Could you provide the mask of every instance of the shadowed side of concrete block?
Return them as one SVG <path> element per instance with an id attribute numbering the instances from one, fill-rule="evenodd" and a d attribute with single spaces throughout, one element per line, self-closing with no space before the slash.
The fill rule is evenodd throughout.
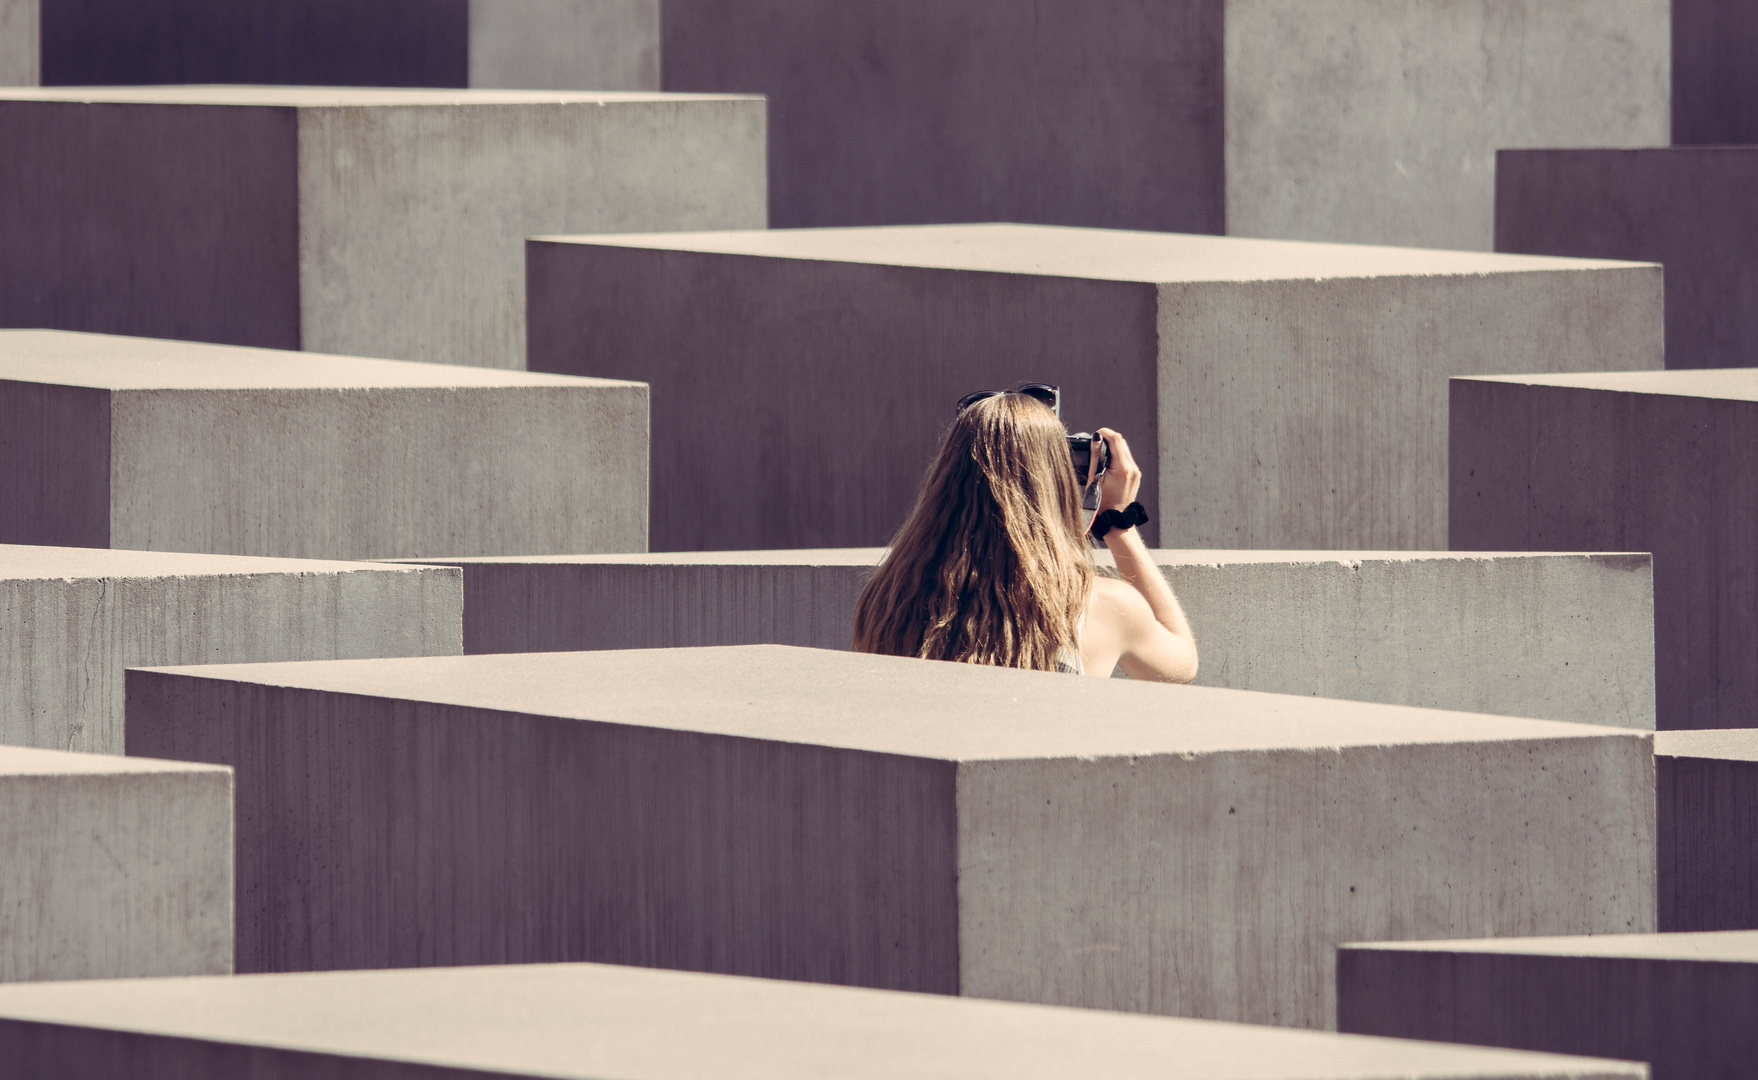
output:
<path id="1" fill-rule="evenodd" d="M 0 491 L 0 543 L 104 548 L 110 546 L 111 393 L 101 388 L 6 382 L 0 386 Z"/>
<path id="2" fill-rule="evenodd" d="M 1758 69 L 1750 60 L 1758 50 L 1758 12 L 1751 5 L 1717 0 L 1672 0 L 1673 62 L 1672 109 L 1673 143 L 1721 145 L 1758 143 Z"/>
<path id="3" fill-rule="evenodd" d="M 1758 730 L 1661 732 L 1656 737 L 1657 800 L 1659 839 L 1659 926 L 1662 931 L 1703 931 L 1758 929 Z"/>

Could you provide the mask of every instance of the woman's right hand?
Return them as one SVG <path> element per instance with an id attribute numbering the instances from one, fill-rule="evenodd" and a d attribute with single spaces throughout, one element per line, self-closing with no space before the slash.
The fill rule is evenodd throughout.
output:
<path id="1" fill-rule="evenodd" d="M 1101 427 L 1094 434 L 1104 439 L 1109 449 L 1110 463 L 1101 483 L 1099 510 L 1115 509 L 1122 510 L 1137 500 L 1142 478 L 1142 473 L 1134 458 L 1124 437 L 1115 430 Z M 1101 456 L 1094 453 L 1090 468 L 1096 471 Z"/>

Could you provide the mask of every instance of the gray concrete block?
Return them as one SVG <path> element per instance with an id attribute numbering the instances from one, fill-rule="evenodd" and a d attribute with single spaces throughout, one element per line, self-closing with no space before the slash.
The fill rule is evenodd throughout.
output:
<path id="1" fill-rule="evenodd" d="M 1673 44 L 1673 141 L 1675 145 L 1694 144 L 1722 145 L 1758 143 L 1758 69 L 1750 61 L 1758 49 L 1758 9 L 1736 0 L 1672 0 Z"/>
<path id="2" fill-rule="evenodd" d="M 352 559 L 463 552 L 475 554 L 643 550 L 646 546 L 647 387 L 632 383 L 160 340 L 46 331 L 0 331 L 0 542 L 306 558 Z"/>
<path id="3" fill-rule="evenodd" d="M 589 960 L 1309 1027 L 1333 1022 L 1334 946 L 1344 940 L 1653 930 L 1655 853 L 1651 736 L 1620 729 L 1196 687 L 1181 687 L 772 646 L 139 669 L 128 672 L 129 752 L 234 765 L 238 771 L 238 966 L 243 972 Z"/>
<path id="4" fill-rule="evenodd" d="M 1347 945 L 1338 951 L 1339 1015 L 1343 1031 L 1618 1058 L 1651 1063 L 1653 1080 L 1702 1080 L 1750 1075 L 1758 1049 L 1758 931 L 1714 933 L 1656 934 Z"/>
<path id="5" fill-rule="evenodd" d="M 231 770 L 207 765 L 0 746 L 0 916 L 0 982 L 230 974 L 233 956 L 233 798 Z M 16 1057 L 0 1052 L 8 1076 L 20 1076 Z"/>
<path id="6" fill-rule="evenodd" d="M 764 103 L 758 98 L 597 92 L 246 87 L 127 87 L 106 89 L 14 89 L 0 92 L 0 230 L 9 252 L 0 265 L 0 326 L 73 329 L 504 368 L 524 367 L 523 237 L 537 233 L 764 227 Z"/>
<path id="7" fill-rule="evenodd" d="M 35 85 L 39 82 L 40 65 L 39 34 L 39 0 L 0 0 L 0 86 Z"/>
<path id="8" fill-rule="evenodd" d="M 42 83 L 56 85 L 215 83 L 658 90 L 659 0 L 257 0 L 244 4 L 218 0 L 42 0 Z M 28 5 L 34 21 L 40 0 L 0 0 L 0 7 Z M 30 29 L 31 50 L 38 51 L 35 26 Z"/>
<path id="9" fill-rule="evenodd" d="M 435 567 L 408 574 L 383 565 L 154 552 L 0 544 L 0 744 L 119 754 L 124 750 L 123 669 L 136 665 L 456 654 L 461 649 L 461 583 L 455 571 Z"/>
<path id="10" fill-rule="evenodd" d="M 1659 928 L 1663 931 L 1700 931 L 1758 929 L 1758 730 L 1748 729 L 1660 732 L 1655 739 L 1657 800 Z"/>
<path id="11" fill-rule="evenodd" d="M 1038 378 L 1064 387 L 1065 417 L 1078 429 L 1108 424 L 1132 438 L 1153 515 L 1148 542 L 1193 547 L 1405 550 L 1445 547 L 1445 376 L 1483 372 L 1661 368 L 1661 270 L 1636 264 L 1011 225 L 540 238 L 528 244 L 529 357 L 531 369 L 644 380 L 653 385 L 653 550 L 712 550 L 884 544 L 903 519 L 958 397 L 972 390 Z"/>
<path id="12" fill-rule="evenodd" d="M 1758 369 L 1486 377 L 1451 381 L 1451 544 L 1461 550 L 1641 550 L 1653 552 L 1657 725 L 1662 729 L 1758 727 Z"/>
<path id="13" fill-rule="evenodd" d="M 585 1080 L 614 1076 L 632 1080 L 811 1080 L 830 1075 L 849 1080 L 926 1080 L 956 1075 L 971 1080 L 1057 1080 L 1076 1075 L 1176 1080 L 1643 1080 L 1646 1069 L 1625 1063 L 1005 1003 L 584 964 L 167 980 L 125 980 L 79 986 L 0 987 L 0 1053 L 31 1077 L 97 1080 L 123 1075 L 142 1080 L 291 1080 L 320 1074 L 366 1080 L 450 1080 L 464 1075 Z"/>
<path id="14" fill-rule="evenodd" d="M 1654 729 L 1652 567 L 1647 555 L 1213 551 L 1157 551 L 1152 554 L 1179 596 L 1198 634 L 1203 661 L 1197 684 Z M 450 559 L 464 574 L 464 650 L 475 653 L 651 648 L 769 643 L 849 649 L 856 596 L 884 549 L 852 549 Z M 1108 553 L 1098 552 L 1101 568 L 1112 564 Z"/>
<path id="15" fill-rule="evenodd" d="M 1665 264 L 1667 367 L 1674 368 L 1758 366 L 1758 147 L 1662 148 L 1638 150 L 1547 150 L 1505 151 L 1500 155 L 1496 181 L 1496 247 L 1499 251 L 1648 260 Z"/>
<path id="16" fill-rule="evenodd" d="M 777 227 L 871 225 L 1007 220 L 1051 224 L 1479 249 L 1492 244 L 1494 151 L 1507 146 L 1665 144 L 1669 134 L 1669 0 L 1063 0 L 1034 4 L 1030 19 L 992 0 L 664 0 L 663 83 L 670 90 L 762 92 L 773 112 L 770 218 Z"/>

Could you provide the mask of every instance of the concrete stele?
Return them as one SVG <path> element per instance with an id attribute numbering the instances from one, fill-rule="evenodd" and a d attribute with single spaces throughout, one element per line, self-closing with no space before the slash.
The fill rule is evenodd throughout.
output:
<path id="1" fill-rule="evenodd" d="M 455 571 L 399 573 L 384 565 L 190 554 L 0 544 L 0 744 L 117 754 L 124 752 L 123 669 L 136 665 L 455 654 L 461 650 L 462 583 Z"/>
<path id="2" fill-rule="evenodd" d="M 55 331 L 0 331 L 0 541 L 304 558 L 357 559 L 431 554 L 643 550 L 646 546 L 647 387 L 635 383 Z"/>
<path id="3" fill-rule="evenodd" d="M 0 326 L 59 328 L 517 369 L 525 366 L 523 237 L 538 233 L 765 227 L 765 102 L 755 97 L 602 92 L 221 86 L 18 89 L 0 91 L 0 234 L 8 237 L 8 257 L 0 267 Z"/>
<path id="4" fill-rule="evenodd" d="M 0 982 L 230 974 L 234 960 L 232 770 L 206 765 L 0 746 L 0 895 L 6 898 L 0 918 Z M 14 1056 L 0 1053 L 9 1075 L 20 1076 Z"/>
<path id="5" fill-rule="evenodd" d="M 970 391 L 1034 378 L 1063 386 L 1066 418 L 1076 429 L 1107 425 L 1133 439 L 1151 512 L 1148 540 L 1198 547 L 1404 550 L 1446 546 L 1445 376 L 1486 372 L 1661 368 L 1663 361 L 1660 268 L 1629 263 L 997 224 L 540 238 L 527 245 L 531 369 L 641 380 L 653 385 L 653 548 L 661 551 L 884 544 L 904 518 L 957 399 Z"/>
<path id="6" fill-rule="evenodd" d="M 585 964 L 234 977 L 0 988 L 0 1055 L 23 1067 L 68 1080 L 228 1080 L 245 1072 L 260 1080 L 291 1080 L 325 1067 L 359 1080 L 444 1080 L 464 1074 L 578 1080 L 615 1076 L 629 1080 L 927 1080 L 955 1075 L 972 1080 L 1046 1080 L 1086 1074 L 1133 1080 L 1643 1080 L 1647 1072 L 1636 1064 L 1017 1004 Z"/>
<path id="7" fill-rule="evenodd" d="M 1652 566 L 1646 554 L 1245 551 L 1155 551 L 1151 555 L 1174 587 L 1196 630 L 1202 663 L 1197 682 L 1205 685 L 1652 729 L 1654 725 Z M 465 597 L 464 651 L 474 653 L 650 648 L 771 643 L 833 649 L 850 648 L 855 601 L 884 548 L 435 559 L 463 570 Z M 1100 567 L 1111 566 L 1109 553 L 1098 552 Z"/>
<path id="8" fill-rule="evenodd" d="M 1461 550 L 1637 550 L 1653 552 L 1657 721 L 1661 729 L 1758 726 L 1758 368 L 1688 371 L 1492 376 L 1452 379 L 1450 413 L 1451 545 Z"/>
<path id="9" fill-rule="evenodd" d="M 1655 736 L 1658 845 L 1659 928 L 1664 931 L 1699 931 L 1758 929 L 1758 728 L 1660 732 Z"/>
<path id="10" fill-rule="evenodd" d="M 136 669 L 128 673 L 129 752 L 235 765 L 238 771 L 239 970 L 250 971 L 590 960 L 1310 1027 L 1332 1023 L 1333 949 L 1342 940 L 1652 930 L 1654 923 L 1654 807 L 1650 736 L 1620 729 L 1196 687 L 1177 687 L 774 646 Z"/>
<path id="11" fill-rule="evenodd" d="M 1616 1058 L 1650 1063 L 1654 1080 L 1748 1076 L 1758 1051 L 1758 930 L 1712 933 L 1647 934 L 1356 944 L 1338 950 L 1339 1026 L 1350 1032 Z"/>

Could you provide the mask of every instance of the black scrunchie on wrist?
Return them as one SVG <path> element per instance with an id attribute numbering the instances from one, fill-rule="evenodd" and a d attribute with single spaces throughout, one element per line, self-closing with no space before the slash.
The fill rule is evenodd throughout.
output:
<path id="1" fill-rule="evenodd" d="M 1151 519 L 1140 502 L 1134 502 L 1122 510 L 1112 509 L 1102 511 L 1095 516 L 1091 528 L 1092 535 L 1098 539 L 1103 539 L 1108 532 L 1115 528 L 1121 530 L 1145 524 Z"/>

